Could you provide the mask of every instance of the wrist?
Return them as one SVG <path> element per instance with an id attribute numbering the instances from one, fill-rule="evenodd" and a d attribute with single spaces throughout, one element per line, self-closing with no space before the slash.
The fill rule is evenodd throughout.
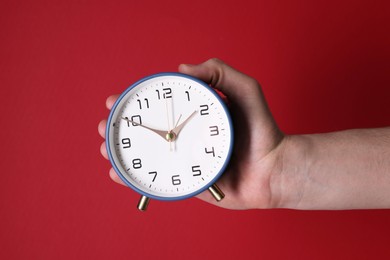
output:
<path id="1" fill-rule="evenodd" d="M 277 208 L 282 208 L 299 209 L 304 193 L 304 189 L 307 181 L 306 174 L 310 163 L 309 162 L 310 138 L 303 135 L 286 135 L 283 139 L 278 148 L 275 170 L 272 174 L 271 181 L 271 188 L 273 200 L 272 201 L 272 207 Z"/>

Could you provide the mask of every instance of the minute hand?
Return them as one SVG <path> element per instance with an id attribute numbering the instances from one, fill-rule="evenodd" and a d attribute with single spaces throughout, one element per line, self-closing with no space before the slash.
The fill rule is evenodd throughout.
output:
<path id="1" fill-rule="evenodd" d="M 148 127 L 133 121 L 127 118 L 122 117 L 120 117 L 124 120 L 131 123 L 149 130 L 157 134 L 162 137 L 165 141 L 168 141 L 166 137 L 166 136 L 168 132 L 166 131 L 156 129 Z"/>
<path id="2" fill-rule="evenodd" d="M 177 137 L 182 129 L 188 122 L 198 111 L 196 110 L 185 120 L 179 125 L 174 128 L 169 132 L 173 132 L 176 136 Z"/>

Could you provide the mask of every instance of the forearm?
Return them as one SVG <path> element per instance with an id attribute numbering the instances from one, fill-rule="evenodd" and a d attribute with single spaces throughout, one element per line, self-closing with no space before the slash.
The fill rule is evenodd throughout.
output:
<path id="1" fill-rule="evenodd" d="M 282 145 L 280 164 L 280 175 L 276 178 L 279 183 L 279 189 L 280 195 L 278 203 L 279 207 L 299 209 L 339 209 L 390 208 L 390 127 L 380 129 L 361 129 L 344 131 L 325 134 L 305 135 L 287 136 Z"/>

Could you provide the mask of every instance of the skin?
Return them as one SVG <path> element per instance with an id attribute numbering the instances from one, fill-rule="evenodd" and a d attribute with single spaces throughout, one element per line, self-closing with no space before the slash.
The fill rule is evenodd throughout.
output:
<path id="1" fill-rule="evenodd" d="M 196 197 L 200 199 L 223 208 L 234 209 L 284 208 L 299 209 L 343 209 L 366 208 L 390 208 L 390 128 L 351 130 L 324 134 L 302 135 L 284 135 L 276 124 L 269 110 L 260 86 L 256 80 L 234 69 L 218 59 L 211 59 L 198 65 L 183 64 L 179 66 L 179 72 L 191 75 L 206 82 L 226 95 L 234 123 L 235 135 L 235 145 L 231 161 L 226 171 L 218 181 L 218 185 L 227 197 L 217 203 L 207 190 Z M 106 107 L 110 110 L 119 95 L 113 95 L 106 100 Z M 109 174 L 112 180 L 120 184 L 124 184 L 111 167 Z M 98 130 L 103 139 L 105 135 L 106 119 L 99 123 Z M 101 146 L 101 152 L 104 158 L 108 158 L 104 141 Z"/>

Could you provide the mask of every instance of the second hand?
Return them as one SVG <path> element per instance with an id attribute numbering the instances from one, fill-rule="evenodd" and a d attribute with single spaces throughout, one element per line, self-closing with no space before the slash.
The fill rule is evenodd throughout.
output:
<path id="1" fill-rule="evenodd" d="M 166 107 L 166 111 L 168 127 L 168 131 L 167 135 L 168 134 L 171 132 L 172 128 L 172 126 L 170 118 L 172 118 L 169 116 L 173 114 L 172 103 L 171 104 L 171 110 L 169 114 L 168 102 L 168 98 L 166 98 L 166 103 L 165 101 Z M 173 142 L 169 141 L 169 149 L 172 153 L 172 143 Z"/>

